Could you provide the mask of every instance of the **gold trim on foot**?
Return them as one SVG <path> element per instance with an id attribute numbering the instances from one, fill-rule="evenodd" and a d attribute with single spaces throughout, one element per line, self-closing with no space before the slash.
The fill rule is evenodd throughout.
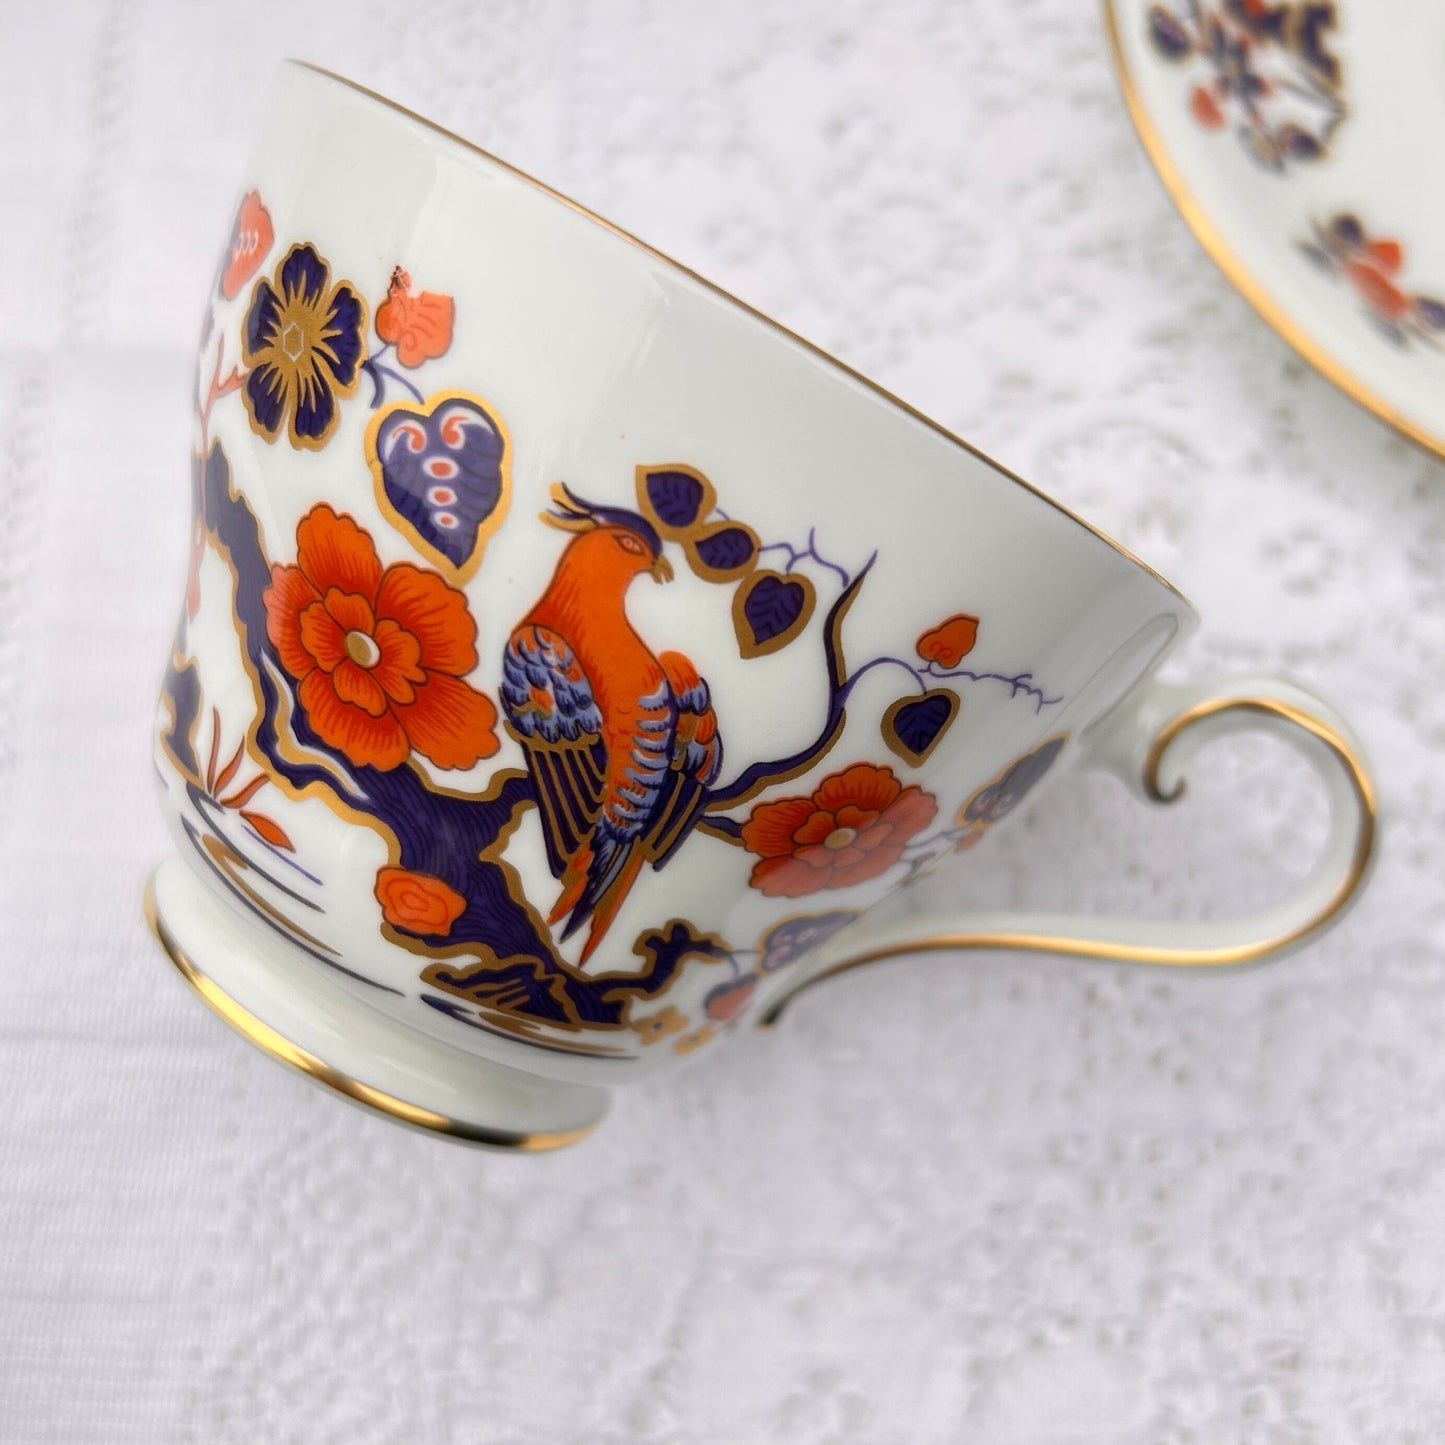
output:
<path id="1" fill-rule="evenodd" d="M 199 969 L 167 928 L 157 909 L 153 876 L 145 885 L 144 910 L 148 925 L 177 970 L 212 1010 L 259 1049 L 349 1099 L 415 1128 L 428 1130 L 468 1144 L 527 1152 L 544 1152 L 575 1144 L 592 1132 L 595 1123 L 570 1130 L 543 1132 L 517 1132 L 463 1121 L 417 1106 L 352 1078 L 289 1041 L 242 1006 Z"/>

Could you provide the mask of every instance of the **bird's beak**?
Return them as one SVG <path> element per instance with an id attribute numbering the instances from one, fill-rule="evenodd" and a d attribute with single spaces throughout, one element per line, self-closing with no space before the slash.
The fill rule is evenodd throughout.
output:
<path id="1" fill-rule="evenodd" d="M 655 582 L 664 583 L 673 580 L 674 574 L 670 561 L 665 556 L 659 556 L 649 568 L 649 572 Z"/>

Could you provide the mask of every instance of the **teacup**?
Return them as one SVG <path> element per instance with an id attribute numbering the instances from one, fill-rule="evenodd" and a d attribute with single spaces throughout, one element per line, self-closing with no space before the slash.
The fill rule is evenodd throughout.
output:
<path id="1" fill-rule="evenodd" d="M 1289 684 L 1265 678 L 1166 687 L 1151 674 L 1195 614 L 1164 579 L 1041 493 L 815 348 L 537 182 L 367 91 L 293 63 L 282 69 L 208 306 L 200 351 L 192 478 L 195 525 L 185 606 L 164 685 L 157 754 L 165 811 L 180 853 L 154 876 L 149 915 L 170 956 L 203 997 L 256 1043 L 336 1089 L 401 1120 L 481 1143 L 540 1149 L 575 1140 L 600 1118 L 611 1086 L 700 1055 L 746 1019 L 769 1020 L 803 985 L 867 959 L 927 948 L 1017 948 L 1155 963 L 1229 965 L 1284 952 L 1336 918 L 1364 878 L 1373 839 L 1373 791 L 1358 748 L 1330 710 Z M 1256 919 L 1195 925 L 975 915 L 919 918 L 877 905 L 940 864 L 967 870 L 970 851 L 1036 790 L 1077 763 L 1113 767 L 1145 797 L 1170 799 L 1199 743 L 1240 722 L 1285 731 L 1319 764 L 1336 806 L 1323 862 L 1290 900 Z"/>

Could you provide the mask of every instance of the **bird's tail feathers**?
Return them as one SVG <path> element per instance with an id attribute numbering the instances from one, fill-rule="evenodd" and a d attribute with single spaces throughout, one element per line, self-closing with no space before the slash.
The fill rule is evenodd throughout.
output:
<path id="1" fill-rule="evenodd" d="M 603 835 L 594 839 L 589 862 L 578 865 L 587 869 L 581 890 L 566 889 L 553 918 L 560 916 L 564 902 L 570 902 L 571 911 L 561 936 L 565 941 L 590 919 L 592 926 L 580 961 L 585 961 L 602 939 L 645 860 L 635 840 L 625 841 Z"/>
<path id="2" fill-rule="evenodd" d="M 617 912 L 633 886 L 644 861 L 643 854 L 633 845 L 621 853 L 621 868 L 606 892 L 601 895 L 592 914 L 589 935 L 578 962 L 585 964 L 607 933 Z M 573 925 L 569 921 L 569 931 Z"/>
<path id="3" fill-rule="evenodd" d="M 591 849 L 585 846 L 568 864 L 563 877 L 563 890 L 547 919 L 549 926 L 554 925 L 577 906 L 587 884 L 589 870 L 593 855 Z M 569 924 L 567 934 L 571 932 L 574 925 Z"/>

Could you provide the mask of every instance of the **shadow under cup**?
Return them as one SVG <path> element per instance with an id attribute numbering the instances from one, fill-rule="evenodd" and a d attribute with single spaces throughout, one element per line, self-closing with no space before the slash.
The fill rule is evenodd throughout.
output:
<path id="1" fill-rule="evenodd" d="M 879 934 L 869 909 L 935 867 L 968 867 L 967 852 L 1080 752 L 1136 770 L 1175 700 L 1137 687 L 1193 612 L 1159 576 L 1026 484 L 806 343 L 536 182 L 363 90 L 293 63 L 280 72 L 209 303 L 200 353 L 192 464 L 193 540 L 185 605 L 163 688 L 156 758 L 177 855 L 155 875 L 149 907 L 161 942 L 206 1000 L 267 1051 L 394 1118 L 479 1142 L 540 1149 L 575 1139 L 599 1118 L 609 1086 L 705 1052 L 741 1021 L 768 1015 L 804 982 L 866 953 L 930 946 L 926 926 Z"/>

